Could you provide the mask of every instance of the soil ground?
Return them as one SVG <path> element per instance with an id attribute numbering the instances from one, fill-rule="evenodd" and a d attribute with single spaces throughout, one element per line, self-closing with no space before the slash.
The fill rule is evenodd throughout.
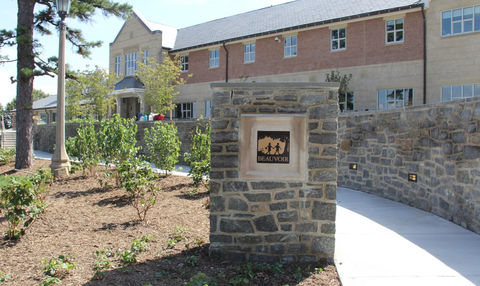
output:
<path id="1" fill-rule="evenodd" d="M 47 277 L 42 270 L 42 260 L 54 258 L 63 255 L 71 254 L 76 262 L 76 269 L 61 274 L 59 285 L 184 285 L 196 277 L 209 285 L 232 285 L 240 273 L 248 273 L 252 274 L 247 285 L 341 285 L 335 267 L 331 265 L 297 263 L 281 265 L 271 265 L 252 263 L 250 272 L 245 263 L 212 260 L 208 257 L 209 237 L 209 210 L 204 206 L 209 196 L 206 187 L 197 188 L 198 193 L 192 194 L 193 182 L 190 178 L 179 176 L 160 177 L 157 181 L 164 191 L 157 199 L 157 204 L 148 212 L 146 221 L 140 221 L 134 208 L 129 203 L 124 188 L 100 188 L 99 180 L 102 176 L 102 167 L 97 174 L 85 177 L 79 172 L 54 182 L 47 198 L 48 207 L 27 231 L 25 236 L 17 241 L 5 240 L 4 235 L 8 228 L 4 213 L 0 213 L 0 269 L 0 285 L 37 285 Z M 115 252 L 130 250 L 133 240 L 145 235 L 151 235 L 155 237 L 146 250 L 138 255 L 138 263 L 126 266 L 119 266 L 121 259 L 117 257 L 108 257 L 103 261 L 109 261 L 113 266 L 94 280 L 96 258 L 93 252 L 115 246 Z M 23 176 L 27 173 L 14 171 L 14 162 L 0 166 L 0 176 Z M 50 161 L 36 160 L 34 167 L 26 171 L 34 172 L 40 166 L 48 167 Z M 174 233 L 180 234 L 183 229 L 183 237 L 173 247 Z M 205 278 L 199 278 L 198 273 L 205 273 Z M 2 283 L 1 279 L 6 276 L 11 277 Z M 315 268 L 323 268 L 317 274 Z M 192 285 L 205 285 L 200 283 Z"/>

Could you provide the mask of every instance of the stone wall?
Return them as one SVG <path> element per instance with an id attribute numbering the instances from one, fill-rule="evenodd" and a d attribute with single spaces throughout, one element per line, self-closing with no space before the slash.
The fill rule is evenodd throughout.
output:
<path id="1" fill-rule="evenodd" d="M 480 99 L 476 98 L 467 99 L 388 111 L 376 111 L 347 113 L 339 116 L 339 138 L 338 185 L 374 194 L 407 204 L 435 214 L 480 234 L 480 166 L 479 162 L 480 146 Z M 408 174 L 417 175 L 417 182 L 408 182 Z M 357 164 L 357 170 L 348 169 L 351 162 Z"/>
<path id="2" fill-rule="evenodd" d="M 33 130 L 34 136 L 34 149 L 51 153 L 54 151 L 56 128 L 56 124 L 47 124 L 45 125 L 36 125 Z M 184 153 L 189 151 L 190 145 L 190 138 L 194 131 L 197 124 L 201 124 L 203 129 L 208 120 L 175 120 L 174 122 L 177 128 L 177 135 L 182 143 L 180 153 L 179 164 L 185 164 L 183 157 Z M 144 133 L 144 129 L 153 127 L 154 123 L 153 121 L 142 122 L 142 121 L 135 122 L 138 125 L 136 138 L 137 140 L 137 146 L 141 146 L 143 149 L 139 151 L 139 155 L 145 154 L 144 147 L 145 149 Z M 77 135 L 76 131 L 80 124 L 78 123 L 67 123 L 65 127 L 65 135 L 66 139 Z M 95 123 L 97 131 L 101 123 Z M 171 123 L 170 120 L 163 120 L 164 123 Z"/>
<path id="3" fill-rule="evenodd" d="M 338 85 L 329 83 L 252 83 L 250 84 L 212 84 L 213 89 L 212 128 L 211 138 L 212 144 L 210 195 L 210 255 L 217 258 L 239 261 L 277 262 L 283 259 L 289 262 L 297 261 L 310 262 L 325 259 L 331 261 L 334 256 L 336 199 L 336 159 L 337 147 Z M 252 126 L 273 115 L 280 121 L 297 116 L 297 124 L 305 126 L 303 133 L 290 141 L 304 142 L 304 146 L 291 144 L 291 152 L 298 148 L 303 149 L 299 153 L 304 160 L 303 177 L 300 171 L 297 179 L 287 179 L 288 173 L 284 176 L 276 172 L 280 164 L 271 164 L 254 172 L 244 172 L 249 165 L 246 161 L 251 154 L 257 159 L 257 144 L 254 129 L 245 128 L 245 117 L 255 117 L 256 123 Z M 295 134 L 296 130 L 286 128 Z"/>

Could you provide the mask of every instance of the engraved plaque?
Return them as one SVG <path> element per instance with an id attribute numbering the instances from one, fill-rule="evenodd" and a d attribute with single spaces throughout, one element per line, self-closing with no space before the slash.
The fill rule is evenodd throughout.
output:
<path id="1" fill-rule="evenodd" d="M 257 163 L 268 164 L 290 164 L 290 131 L 257 131 Z"/>

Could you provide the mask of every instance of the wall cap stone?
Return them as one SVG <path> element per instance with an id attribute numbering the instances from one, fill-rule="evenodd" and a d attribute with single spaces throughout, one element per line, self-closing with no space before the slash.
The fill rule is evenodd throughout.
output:
<path id="1" fill-rule="evenodd" d="M 340 85 L 339 83 L 329 82 L 282 82 L 278 83 L 274 82 L 269 82 L 267 83 L 211 83 L 210 87 L 215 90 L 230 90 L 253 89 L 273 89 L 275 90 L 292 88 L 297 89 L 338 89 Z"/>

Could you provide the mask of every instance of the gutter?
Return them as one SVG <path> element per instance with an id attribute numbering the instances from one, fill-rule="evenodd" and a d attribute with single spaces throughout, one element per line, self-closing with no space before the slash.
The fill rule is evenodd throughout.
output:
<path id="1" fill-rule="evenodd" d="M 226 47 L 225 40 L 223 43 L 223 46 L 226 52 L 226 67 L 225 74 L 226 72 L 225 79 L 226 77 L 226 82 L 228 82 L 228 68 L 229 52 Z"/>
<path id="2" fill-rule="evenodd" d="M 372 12 L 360 14 L 327 20 L 305 24 L 284 28 L 254 34 L 236 37 L 232 38 L 193 46 L 177 49 L 173 49 L 168 52 L 171 53 L 176 53 L 189 50 L 215 45 L 221 45 L 226 43 L 231 42 L 262 36 L 273 34 L 281 33 L 289 31 L 317 26 L 339 22 L 343 21 L 356 19 L 384 14 L 394 12 L 409 10 L 417 8 L 423 8 L 423 4 L 415 4 L 406 6 Z"/>
<path id="3" fill-rule="evenodd" d="M 427 39 L 426 18 L 423 3 L 421 9 L 422 7 L 423 25 L 423 38 L 424 44 L 423 42 L 424 47 L 423 52 L 424 56 L 423 63 L 423 102 L 424 106 L 426 104 L 427 88 L 427 49 L 426 45 Z"/>

